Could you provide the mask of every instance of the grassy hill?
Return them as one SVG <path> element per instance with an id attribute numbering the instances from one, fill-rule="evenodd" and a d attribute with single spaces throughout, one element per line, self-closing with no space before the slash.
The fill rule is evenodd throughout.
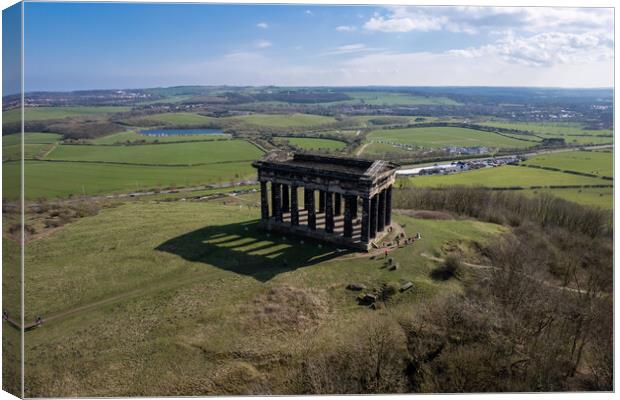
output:
<path id="1" fill-rule="evenodd" d="M 43 328 L 28 333 L 26 344 L 27 381 L 38 383 L 28 387 L 27 395 L 86 396 L 247 393 L 266 385 L 276 392 L 293 391 L 300 364 L 309 354 L 344 340 L 352 342 L 376 322 L 390 323 L 392 314 L 413 306 L 423 307 L 439 292 L 460 292 L 459 280 L 440 281 L 430 278 L 436 263 L 420 255 L 424 252 L 441 255 L 443 244 L 474 239 L 480 242 L 504 229 L 498 226 L 469 220 L 430 221 L 395 215 L 410 235 L 420 231 L 425 238 L 413 247 L 403 248 L 390 255 L 401 265 L 397 271 L 387 271 L 383 259 L 370 260 L 367 256 L 348 259 L 332 247 L 293 238 L 270 235 L 255 230 L 259 211 L 255 196 L 212 202 L 132 203 L 101 211 L 99 215 L 81 219 L 42 239 L 27 244 L 27 262 L 30 267 L 26 285 L 27 320 L 42 314 L 47 320 Z M 372 286 L 401 281 L 412 281 L 415 289 L 394 295 L 389 313 L 374 311 L 355 303 L 356 293 L 344 289 L 352 281 Z"/>

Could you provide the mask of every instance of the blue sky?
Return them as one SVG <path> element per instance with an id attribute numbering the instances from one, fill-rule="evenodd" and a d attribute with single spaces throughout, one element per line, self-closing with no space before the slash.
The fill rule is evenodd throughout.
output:
<path id="1" fill-rule="evenodd" d="M 455 7 L 402 7 L 263 5 L 113 4 L 25 3 L 25 85 L 27 91 L 154 87 L 158 86 L 197 85 L 456 85 L 601 87 L 613 85 L 613 11 L 609 9 Z"/>

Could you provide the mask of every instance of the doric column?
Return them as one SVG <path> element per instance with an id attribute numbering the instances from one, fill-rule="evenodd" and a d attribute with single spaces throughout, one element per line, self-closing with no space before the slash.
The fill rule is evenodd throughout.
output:
<path id="1" fill-rule="evenodd" d="M 354 195 L 352 196 L 351 205 L 351 215 L 353 219 L 356 219 L 358 216 L 358 200 L 356 195 Z"/>
<path id="2" fill-rule="evenodd" d="M 261 197 L 261 220 L 265 220 L 269 219 L 269 208 L 268 193 L 267 182 L 260 181 Z"/>
<path id="3" fill-rule="evenodd" d="M 296 185 L 291 185 L 290 199 L 291 203 L 290 205 L 291 219 L 291 224 L 295 226 L 299 225 L 299 220 L 298 197 L 298 189 Z"/>
<path id="4" fill-rule="evenodd" d="M 371 215 L 370 204 L 371 203 L 370 198 L 364 197 L 362 207 L 362 213 L 361 236 L 361 241 L 365 243 L 369 243 L 370 233 L 370 213 Z"/>
<path id="5" fill-rule="evenodd" d="M 334 220 L 333 193 L 329 192 L 325 192 L 325 231 L 328 233 L 333 233 L 334 229 Z"/>
<path id="6" fill-rule="evenodd" d="M 341 198 L 341 194 L 339 193 L 335 193 L 334 196 L 334 215 L 338 216 L 341 215 L 341 202 L 342 204 Z"/>
<path id="7" fill-rule="evenodd" d="M 325 212 L 326 196 L 326 191 L 322 190 L 319 190 L 319 213 L 321 213 Z"/>
<path id="8" fill-rule="evenodd" d="M 353 233 L 352 214 L 352 206 L 355 199 L 353 196 L 348 196 L 344 195 L 344 230 L 343 235 L 347 238 L 351 238 Z"/>
<path id="9" fill-rule="evenodd" d="M 289 202 L 289 186 L 285 184 L 282 184 L 282 211 L 287 213 L 290 209 Z"/>
<path id="10" fill-rule="evenodd" d="M 386 196 L 386 201 L 385 199 L 386 204 L 385 209 L 385 225 L 388 226 L 391 224 L 391 213 L 392 207 L 391 203 L 392 199 L 392 186 L 390 186 L 385 190 Z"/>
<path id="11" fill-rule="evenodd" d="M 308 227 L 312 230 L 316 230 L 316 217 L 315 204 L 314 190 L 310 189 L 305 189 L 308 194 L 306 207 L 308 215 L 307 216 L 307 223 Z"/>
<path id="12" fill-rule="evenodd" d="M 370 227 L 369 236 L 370 238 L 374 238 L 376 237 L 377 229 L 377 222 L 378 206 L 378 195 L 376 195 L 371 198 L 370 207 Z"/>
<path id="13" fill-rule="evenodd" d="M 385 207 L 386 203 L 386 195 L 385 190 L 383 190 L 377 195 L 378 197 L 378 206 L 377 227 L 377 231 L 381 233 L 384 229 L 385 225 L 385 216 L 386 211 Z"/>
<path id="14" fill-rule="evenodd" d="M 281 195 L 281 184 L 273 182 L 271 183 L 272 191 L 272 215 L 278 222 L 282 222 Z"/>

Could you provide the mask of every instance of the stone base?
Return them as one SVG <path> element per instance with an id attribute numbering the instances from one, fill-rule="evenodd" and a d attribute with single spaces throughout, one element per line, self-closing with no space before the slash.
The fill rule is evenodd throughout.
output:
<path id="1" fill-rule="evenodd" d="M 275 219 L 271 218 L 267 220 L 261 220 L 259 224 L 260 228 L 270 232 L 275 232 L 309 238 L 334 244 L 359 251 L 363 251 L 367 252 L 373 248 L 373 244 L 381 241 L 388 233 L 387 225 L 382 232 L 377 232 L 376 237 L 367 243 L 361 241 L 359 237 L 359 232 L 351 238 L 346 238 L 340 233 L 328 233 L 319 225 L 317 220 L 317 230 L 311 230 L 305 225 L 294 226 L 287 222 L 277 222 Z"/>

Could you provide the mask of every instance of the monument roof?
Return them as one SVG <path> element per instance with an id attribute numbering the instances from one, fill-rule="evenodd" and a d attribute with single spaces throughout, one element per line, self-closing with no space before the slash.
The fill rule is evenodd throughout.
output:
<path id="1" fill-rule="evenodd" d="M 320 155 L 307 153 L 295 153 L 280 151 L 268 152 L 263 158 L 254 162 L 253 166 L 257 168 L 266 168 L 304 172 L 320 175 L 328 175 L 332 174 L 341 175 L 345 175 L 351 178 L 360 178 L 373 179 L 386 173 L 395 171 L 399 166 L 394 163 L 380 160 L 374 161 L 361 159 L 342 157 Z"/>

